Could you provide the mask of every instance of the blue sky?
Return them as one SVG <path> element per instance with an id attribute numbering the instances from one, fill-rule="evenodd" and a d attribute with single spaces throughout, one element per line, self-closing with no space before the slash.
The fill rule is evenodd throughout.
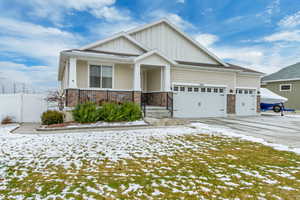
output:
<path id="1" fill-rule="evenodd" d="M 166 17 L 183 30 L 209 49 L 219 57 L 227 61 L 267 73 L 271 73 L 283 67 L 300 61 L 300 0 L 183 0 L 141 0 L 137 1 L 129 0 L 8 0 L 1 0 L 0 5 L 0 86 L 4 85 L 7 91 L 13 82 L 26 83 L 26 87 L 38 91 L 57 87 L 57 73 L 58 57 L 60 50 L 76 48 L 120 31 L 125 30 Z"/>

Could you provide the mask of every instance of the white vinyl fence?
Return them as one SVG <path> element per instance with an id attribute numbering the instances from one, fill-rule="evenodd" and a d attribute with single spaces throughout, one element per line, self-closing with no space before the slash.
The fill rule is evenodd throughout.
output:
<path id="1" fill-rule="evenodd" d="M 40 117 L 42 113 L 48 109 L 48 105 L 46 99 L 45 101 L 46 95 L 38 94 L 23 94 L 19 93 L 21 94 L 0 94 L 0 119 L 1 121 L 4 117 L 9 116 L 13 118 L 15 122 L 41 122 Z"/>

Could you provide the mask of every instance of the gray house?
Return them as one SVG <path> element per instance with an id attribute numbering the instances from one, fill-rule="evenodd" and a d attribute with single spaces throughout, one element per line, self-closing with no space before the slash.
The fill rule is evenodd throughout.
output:
<path id="1" fill-rule="evenodd" d="M 271 74 L 262 78 L 262 87 L 270 90 L 284 97 L 288 98 L 288 102 L 286 103 L 286 107 L 295 109 L 300 110 L 300 62 L 293 65 L 284 68 L 275 73 Z"/>

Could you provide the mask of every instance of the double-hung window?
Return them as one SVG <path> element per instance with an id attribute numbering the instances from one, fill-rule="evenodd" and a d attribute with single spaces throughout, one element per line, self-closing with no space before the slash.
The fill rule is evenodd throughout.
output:
<path id="1" fill-rule="evenodd" d="M 113 73 L 112 66 L 106 65 L 97 65 L 91 64 L 90 67 L 89 79 L 89 83 L 91 88 L 103 88 L 107 89 L 112 88 L 112 75 Z"/>

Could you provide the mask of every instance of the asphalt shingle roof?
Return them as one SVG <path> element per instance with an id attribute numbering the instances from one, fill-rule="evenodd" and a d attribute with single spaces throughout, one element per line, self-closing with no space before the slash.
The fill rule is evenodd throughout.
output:
<path id="1" fill-rule="evenodd" d="M 280 70 L 279 71 L 269 75 L 262 78 L 262 81 L 273 81 L 285 79 L 300 79 L 300 62 L 286 67 Z"/>

